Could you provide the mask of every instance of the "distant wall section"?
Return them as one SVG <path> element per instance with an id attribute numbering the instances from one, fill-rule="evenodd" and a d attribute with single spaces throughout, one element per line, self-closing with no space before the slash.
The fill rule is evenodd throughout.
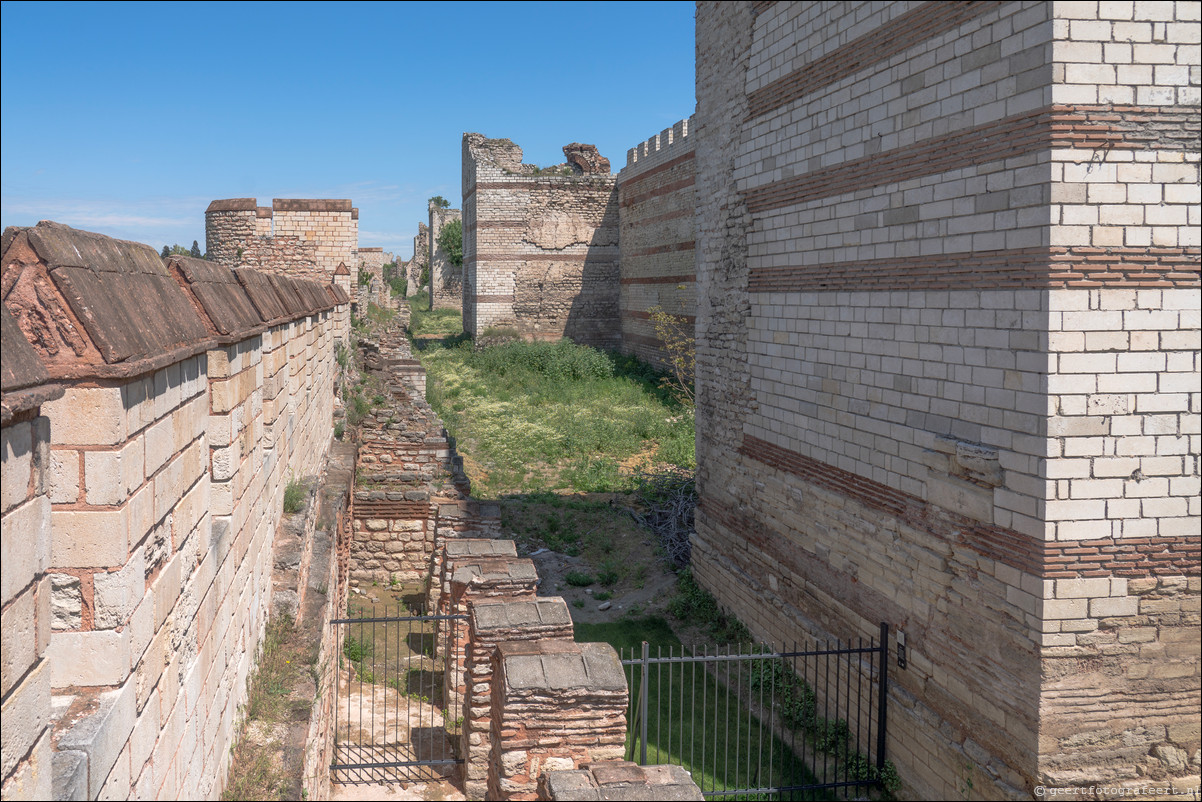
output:
<path id="1" fill-rule="evenodd" d="M 461 220 L 461 210 L 440 207 L 431 202 L 429 208 L 428 246 L 429 250 L 428 263 L 431 267 L 429 289 L 434 308 L 460 308 L 462 304 L 463 265 L 454 265 L 448 255 L 439 243 L 439 237 L 444 227 L 456 220 Z"/>
<path id="2" fill-rule="evenodd" d="M 206 211 L 206 238 L 208 258 L 229 267 L 251 267 L 327 283 L 331 281 L 335 270 L 340 263 L 357 266 L 360 260 L 358 252 L 358 212 L 350 200 L 308 199 L 274 199 L 271 207 L 260 207 L 254 198 L 214 200 Z"/>
<path id="3" fill-rule="evenodd" d="M 617 349 L 621 337 L 618 322 L 618 209 L 615 175 L 610 174 L 609 163 L 592 146 L 573 143 L 563 148 L 570 163 L 545 169 L 522 163 L 522 149 L 508 139 L 489 139 L 475 132 L 463 137 L 464 329 L 474 337 L 493 326 L 513 327 L 529 339 L 557 339 L 564 336 L 584 344 Z"/>

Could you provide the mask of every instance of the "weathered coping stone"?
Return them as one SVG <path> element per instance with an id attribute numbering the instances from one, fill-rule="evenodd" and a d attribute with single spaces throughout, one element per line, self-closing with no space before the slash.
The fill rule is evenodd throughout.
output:
<path id="1" fill-rule="evenodd" d="M 703 800 L 704 796 L 690 775 L 683 767 L 674 765 L 652 766 L 639 766 L 629 761 L 613 761 L 586 765 L 579 770 L 545 772 L 539 780 L 538 800 L 553 800 L 557 802 L 581 802 L 597 800 Z"/>

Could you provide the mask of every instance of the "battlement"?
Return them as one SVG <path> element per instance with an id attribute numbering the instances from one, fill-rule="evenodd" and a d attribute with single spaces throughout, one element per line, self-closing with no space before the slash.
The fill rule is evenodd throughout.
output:
<path id="1" fill-rule="evenodd" d="M 297 212 L 301 211 L 320 212 L 350 212 L 357 211 L 353 208 L 351 199 L 283 199 L 277 198 L 272 200 L 272 209 L 276 211 Z"/>
<path id="2" fill-rule="evenodd" d="M 665 129 L 658 134 L 628 150 L 625 170 L 636 165 L 647 166 L 643 163 L 653 160 L 660 161 L 654 157 L 670 158 L 670 154 L 675 154 L 693 146 L 693 141 L 688 137 L 694 126 L 695 117 L 691 116 L 687 119 L 676 122 L 672 127 Z"/>

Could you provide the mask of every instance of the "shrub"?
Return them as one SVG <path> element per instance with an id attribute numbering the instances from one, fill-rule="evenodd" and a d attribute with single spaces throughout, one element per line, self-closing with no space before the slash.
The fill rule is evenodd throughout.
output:
<path id="1" fill-rule="evenodd" d="M 614 371 L 613 361 L 603 352 L 565 340 L 554 342 L 509 342 L 483 349 L 475 353 L 471 360 L 473 367 L 501 376 L 513 372 L 526 371 L 542 375 L 557 381 L 612 378 Z"/>
<path id="2" fill-rule="evenodd" d="M 587 573 L 574 571 L 569 573 L 565 577 L 565 582 L 574 587 L 586 587 L 590 585 L 594 582 L 593 576 Z"/>
<path id="3" fill-rule="evenodd" d="M 287 485 L 285 489 L 283 503 L 283 512 L 286 514 L 293 514 L 302 510 L 304 506 L 304 501 L 307 494 L 307 490 L 305 486 L 297 480 L 293 479 Z"/>
<path id="4" fill-rule="evenodd" d="M 442 250 L 451 264 L 457 267 L 461 267 L 463 263 L 462 221 L 457 219 L 449 222 L 440 230 L 437 242 L 438 247 Z"/>

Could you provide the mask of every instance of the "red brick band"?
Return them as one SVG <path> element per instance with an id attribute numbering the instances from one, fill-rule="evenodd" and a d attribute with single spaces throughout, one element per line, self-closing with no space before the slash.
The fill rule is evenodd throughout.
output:
<path id="1" fill-rule="evenodd" d="M 1165 112 L 1145 107 L 1113 107 L 1056 105 L 1040 110 L 958 130 L 878 154 L 870 155 L 747 190 L 747 208 L 754 214 L 870 188 L 1054 149 L 1146 149 L 1156 147 L 1162 142 L 1181 143 L 1188 134 L 1187 113 Z"/>
<path id="2" fill-rule="evenodd" d="M 635 334 L 624 332 L 622 338 L 624 343 L 643 346 L 652 350 L 664 350 L 664 342 L 657 337 Z"/>
<path id="3" fill-rule="evenodd" d="M 695 247 L 694 239 L 684 242 L 670 243 L 653 247 L 631 251 L 623 255 L 628 258 L 648 256 L 666 253 L 693 251 Z"/>
<path id="4" fill-rule="evenodd" d="M 682 189 L 694 186 L 695 182 L 695 175 L 675 181 L 652 190 L 620 200 L 620 207 L 628 207 L 640 204 L 652 199 L 677 192 Z"/>
<path id="5" fill-rule="evenodd" d="M 642 173 L 627 179 L 621 180 L 620 186 L 625 190 L 641 182 L 687 162 L 692 162 L 695 157 L 695 152 L 691 151 L 668 160 L 661 164 L 649 169 Z M 637 169 L 637 162 L 635 166 Z"/>
<path id="6" fill-rule="evenodd" d="M 992 11 L 1001 6 L 1002 2 L 927 2 L 879 26 L 875 29 L 751 93 L 749 97 L 749 118 L 757 117 L 889 59 L 915 45 L 955 29 L 967 21 Z"/>
<path id="7" fill-rule="evenodd" d="M 694 208 L 684 208 L 648 217 L 635 220 L 625 219 L 621 221 L 622 228 L 643 227 L 668 221 L 687 217 L 691 218 L 695 213 Z"/>
<path id="8" fill-rule="evenodd" d="M 988 289 L 1107 288 L 1117 287 L 1170 288 L 1201 286 L 1202 247 L 1145 248 L 1039 247 L 828 263 L 808 266 L 759 267 L 749 270 L 750 293 L 837 291 Z"/>
<path id="9" fill-rule="evenodd" d="M 739 453 L 764 465 L 797 477 L 819 488 L 851 498 L 869 508 L 892 515 L 907 525 L 948 541 L 962 545 L 981 555 L 1042 578 L 1066 578 L 1099 576 L 1202 575 L 1202 536 L 1116 539 L 1112 538 L 1083 541 L 1041 541 L 1016 531 L 977 521 L 929 503 L 920 498 L 752 436 L 745 436 Z"/>
<path id="10" fill-rule="evenodd" d="M 670 284 L 695 283 L 696 279 L 695 275 L 691 274 L 684 275 L 658 276 L 624 277 L 619 280 L 621 285 Z"/>
<path id="11" fill-rule="evenodd" d="M 353 517 L 357 519 L 372 518 L 424 518 L 429 516 L 431 512 L 431 506 L 429 502 L 409 502 L 401 501 L 357 499 L 353 504 Z"/>
<path id="12" fill-rule="evenodd" d="M 548 261 L 571 262 L 586 262 L 596 264 L 609 264 L 618 262 L 619 258 L 618 254 L 601 256 L 585 253 L 557 254 L 553 253 L 538 253 L 534 254 L 512 253 L 508 254 L 488 253 L 477 253 L 474 262 L 511 262 Z"/>

